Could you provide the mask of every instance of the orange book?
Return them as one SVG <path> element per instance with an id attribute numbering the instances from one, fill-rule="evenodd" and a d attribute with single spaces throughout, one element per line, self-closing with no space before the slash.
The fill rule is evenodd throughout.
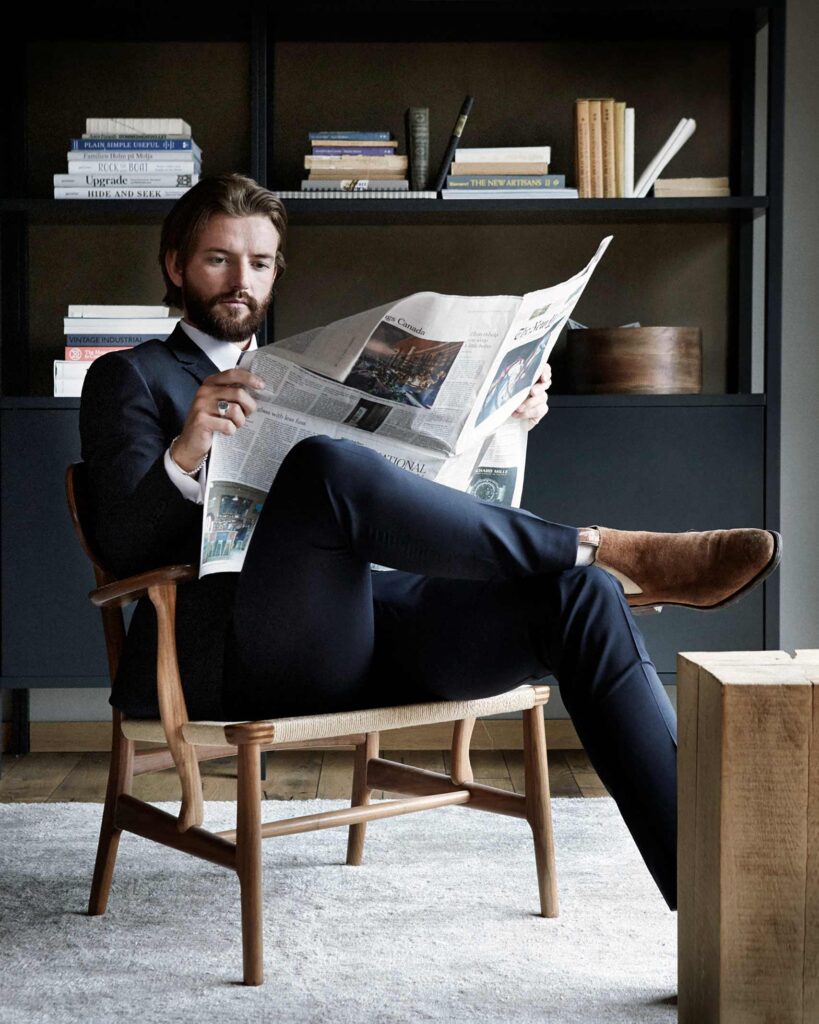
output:
<path id="1" fill-rule="evenodd" d="M 585 99 L 577 99 L 575 106 L 575 139 L 576 183 L 580 198 L 587 198 L 592 196 L 589 108 L 589 101 Z"/>
<path id="2" fill-rule="evenodd" d="M 625 197 L 625 117 L 626 103 L 618 101 L 615 104 L 615 163 L 616 197 Z"/>
<path id="3" fill-rule="evenodd" d="M 590 195 L 595 198 L 604 196 L 603 187 L 603 165 L 602 158 L 603 148 L 601 99 L 589 99 L 590 150 Z"/>
<path id="4" fill-rule="evenodd" d="M 615 115 L 615 100 L 611 98 L 601 99 L 602 143 L 603 197 L 616 197 L 617 193 L 616 176 Z"/>

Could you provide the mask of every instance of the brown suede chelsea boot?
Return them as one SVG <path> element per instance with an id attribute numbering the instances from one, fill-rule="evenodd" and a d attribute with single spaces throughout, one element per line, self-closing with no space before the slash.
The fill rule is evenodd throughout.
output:
<path id="1" fill-rule="evenodd" d="M 592 527 L 581 531 L 581 539 L 596 546 L 595 564 L 614 575 L 622 584 L 629 604 L 635 607 L 655 605 L 680 605 L 705 610 L 713 610 L 730 604 L 763 582 L 778 565 L 781 557 L 781 536 L 773 531 L 747 528 L 701 532 L 661 533 Z"/>

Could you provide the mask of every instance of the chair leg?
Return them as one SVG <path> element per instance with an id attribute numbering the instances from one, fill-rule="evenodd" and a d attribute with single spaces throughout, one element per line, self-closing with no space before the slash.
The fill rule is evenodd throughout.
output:
<path id="1" fill-rule="evenodd" d="M 541 910 L 541 917 L 557 917 L 559 913 L 556 880 L 553 834 L 545 729 L 542 707 L 538 705 L 523 712 L 526 816 L 533 833 Z"/>
<path id="2" fill-rule="evenodd" d="M 261 985 L 263 981 L 262 888 L 261 859 L 261 812 L 260 745 L 251 743 L 238 746 L 238 789 L 237 812 L 237 871 L 240 884 L 243 951 L 243 980 L 245 985 Z"/>
<path id="3" fill-rule="evenodd" d="M 134 743 L 121 735 L 121 713 L 115 710 L 113 718 L 111 759 L 104 806 L 88 908 L 88 914 L 93 917 L 105 913 L 113 875 L 121 832 L 114 824 L 117 800 L 121 794 L 130 794 L 133 776 Z"/>
<path id="4" fill-rule="evenodd" d="M 367 785 L 367 768 L 369 759 L 379 757 L 379 734 L 375 732 L 366 734 L 365 742 L 356 746 L 355 762 L 351 802 L 351 806 L 370 804 L 371 790 Z M 354 824 L 349 827 L 346 864 L 351 865 L 361 865 L 363 858 L 363 853 L 366 830 L 366 822 Z"/>

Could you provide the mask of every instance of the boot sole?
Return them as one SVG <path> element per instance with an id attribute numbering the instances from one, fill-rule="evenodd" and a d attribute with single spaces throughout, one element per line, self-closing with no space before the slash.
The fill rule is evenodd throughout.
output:
<path id="1" fill-rule="evenodd" d="M 782 537 L 777 531 L 767 531 L 774 540 L 774 550 L 769 561 L 758 574 L 735 592 L 716 604 L 707 606 L 703 606 L 682 602 L 654 602 L 642 605 L 635 603 L 641 595 L 634 595 L 635 602 L 634 604 L 627 598 L 630 607 L 635 609 L 640 608 L 674 606 L 684 607 L 705 612 L 716 611 L 734 603 L 742 598 L 765 581 L 780 564 L 782 548 Z"/>

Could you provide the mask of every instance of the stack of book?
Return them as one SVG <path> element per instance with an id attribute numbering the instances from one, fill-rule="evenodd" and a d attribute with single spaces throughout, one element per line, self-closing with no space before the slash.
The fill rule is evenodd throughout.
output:
<path id="1" fill-rule="evenodd" d="M 687 197 L 725 197 L 730 196 L 729 178 L 725 177 L 699 178 L 657 179 L 654 183 L 654 194 L 656 198 Z"/>
<path id="2" fill-rule="evenodd" d="M 311 152 L 303 158 L 307 176 L 301 181 L 301 191 L 275 191 L 279 198 L 323 199 L 328 198 L 435 198 L 435 193 L 413 191 L 409 189 L 407 156 L 395 154 L 398 143 L 388 131 L 317 131 L 309 133 Z"/>
<path id="3" fill-rule="evenodd" d="M 177 199 L 199 180 L 201 169 L 201 149 L 192 138 L 190 125 L 180 118 L 87 118 L 84 136 L 70 140 L 68 155 L 68 174 L 54 174 L 54 198 L 59 199 Z"/>
<path id="4" fill-rule="evenodd" d="M 170 335 L 180 318 L 172 315 L 167 306 L 70 305 L 64 323 L 65 344 L 64 360 L 54 360 L 54 396 L 79 397 L 87 369 L 94 360 L 109 353 L 126 348 L 130 348 L 147 340 L 157 338 L 163 339 Z"/>
<path id="5" fill-rule="evenodd" d="M 696 130 L 696 121 L 692 118 L 682 118 L 636 182 L 634 178 L 635 111 L 624 102 L 609 98 L 595 99 L 578 99 L 575 103 L 575 154 L 577 185 L 581 198 L 644 198 L 658 179 L 659 174 Z"/>
<path id="6" fill-rule="evenodd" d="M 577 189 L 565 187 L 565 175 L 549 173 L 551 146 L 526 147 L 458 148 L 446 179 L 446 187 L 441 190 L 442 199 L 466 199 L 577 198 Z"/>

